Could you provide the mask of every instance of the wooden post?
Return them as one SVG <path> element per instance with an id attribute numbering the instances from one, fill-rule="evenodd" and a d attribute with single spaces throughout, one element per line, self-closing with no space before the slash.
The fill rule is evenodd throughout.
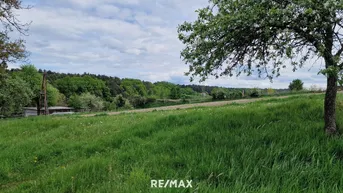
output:
<path id="1" fill-rule="evenodd" d="M 49 114 L 47 100 L 47 74 L 45 70 L 44 71 L 44 77 L 43 75 L 44 83 L 44 101 L 45 111 L 45 115 L 48 115 Z"/>
<path id="2" fill-rule="evenodd" d="M 44 105 L 44 115 L 49 115 L 48 109 L 47 98 L 47 75 L 46 70 L 44 70 L 42 84 L 40 95 L 40 99 L 39 100 L 40 104 L 45 104 Z M 41 108 L 41 105 L 40 106 L 39 108 Z M 43 99 L 43 103 L 42 101 Z"/>

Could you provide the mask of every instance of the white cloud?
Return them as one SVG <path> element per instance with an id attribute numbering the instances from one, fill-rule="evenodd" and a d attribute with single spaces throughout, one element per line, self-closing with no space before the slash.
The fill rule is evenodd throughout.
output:
<path id="1" fill-rule="evenodd" d="M 113 76 L 135 78 L 151 81 L 170 81 L 184 84 L 189 83 L 189 78 L 183 75 L 189 69 L 180 58 L 180 52 L 183 47 L 177 37 L 177 26 L 184 21 L 193 21 L 196 17 L 195 9 L 207 6 L 208 0 L 96 0 L 56 0 L 52 1 L 42 0 L 35 2 L 33 9 L 19 12 L 21 21 L 33 21 L 30 30 L 30 36 L 26 37 L 28 51 L 32 53 L 30 60 L 39 68 L 62 72 L 106 74 Z M 216 80 L 212 78 L 203 84 L 236 87 L 287 87 L 291 80 L 297 78 L 304 79 L 305 85 L 309 86 L 313 83 L 320 85 L 326 85 L 323 76 L 316 76 L 320 64 L 316 63 L 314 68 L 308 73 L 309 66 L 295 73 L 289 69 L 285 70 L 280 78 L 274 80 L 272 85 L 269 80 L 263 80 L 244 76 L 237 78 L 223 78 Z"/>

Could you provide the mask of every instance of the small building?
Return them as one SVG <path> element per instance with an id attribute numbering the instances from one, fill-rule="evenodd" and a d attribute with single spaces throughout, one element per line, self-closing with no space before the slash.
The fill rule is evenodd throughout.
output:
<path id="1" fill-rule="evenodd" d="M 53 107 L 49 107 L 48 109 L 49 115 L 57 115 L 70 114 L 74 113 L 74 109 L 69 107 L 62 107 L 57 106 Z M 32 116 L 37 116 L 37 108 L 35 107 L 25 107 L 24 110 L 24 115 L 25 117 Z M 44 111 L 44 108 L 41 108 L 41 113 L 45 112 Z"/>

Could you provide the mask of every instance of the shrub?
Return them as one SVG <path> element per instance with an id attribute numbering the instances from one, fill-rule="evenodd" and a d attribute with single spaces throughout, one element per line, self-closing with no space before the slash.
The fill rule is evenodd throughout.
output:
<path id="1" fill-rule="evenodd" d="M 250 93 L 250 97 L 255 98 L 262 96 L 261 95 L 261 91 L 260 93 L 259 89 L 255 88 L 251 90 Z"/>
<path id="2" fill-rule="evenodd" d="M 80 98 L 84 108 L 88 110 L 94 111 L 98 111 L 103 109 L 104 107 L 103 100 L 99 97 L 96 96 L 89 93 L 84 93 L 80 95 Z"/>
<path id="3" fill-rule="evenodd" d="M 127 110 L 133 109 L 132 103 L 131 105 L 129 101 L 130 100 L 126 100 L 124 106 L 123 105 L 122 109 L 126 109 Z"/>
<path id="4" fill-rule="evenodd" d="M 47 87 L 47 96 L 48 106 L 56 106 L 58 103 L 59 98 L 60 94 L 59 90 L 52 86 L 53 85 L 48 84 Z"/>
<path id="5" fill-rule="evenodd" d="M 117 105 L 115 101 L 111 102 L 106 101 L 105 103 L 104 101 L 104 110 L 107 111 L 112 111 L 117 109 Z"/>
<path id="6" fill-rule="evenodd" d="M 83 107 L 80 97 L 81 96 L 79 96 L 75 94 L 71 96 L 68 101 L 68 105 L 71 107 L 74 107 L 72 108 L 79 110 L 77 109 L 82 109 Z"/>
<path id="7" fill-rule="evenodd" d="M 226 98 L 227 92 L 222 88 L 215 88 L 211 91 L 211 95 L 213 99 L 214 100 L 222 100 Z"/>
<path id="8" fill-rule="evenodd" d="M 190 101 L 191 96 L 184 94 L 182 94 L 181 97 L 181 102 L 184 103 L 189 103 Z"/>
<path id="9" fill-rule="evenodd" d="M 228 94 L 230 99 L 238 99 L 242 98 L 242 93 L 239 91 L 234 90 L 234 91 L 229 92 L 229 94 Z"/>
<path id="10" fill-rule="evenodd" d="M 104 107 L 104 103 L 102 99 L 101 98 L 96 96 L 89 93 L 84 93 L 80 95 L 72 95 L 69 100 L 69 106 L 70 106 L 76 109 L 84 109 L 90 111 L 99 111 L 103 109 Z"/>
<path id="11" fill-rule="evenodd" d="M 144 97 L 137 95 L 135 96 L 133 96 L 129 98 L 129 101 L 131 105 L 135 108 L 142 108 L 146 107 L 146 105 L 153 103 L 155 103 L 157 99 L 153 97 Z"/>
<path id="12" fill-rule="evenodd" d="M 267 90 L 267 94 L 270 95 L 274 95 L 275 94 L 275 90 L 271 88 L 268 88 Z"/>
<path id="13" fill-rule="evenodd" d="M 144 97 L 136 95 L 137 96 L 133 96 L 129 98 L 129 101 L 131 105 L 135 108 L 142 108 L 146 105 L 147 101 L 148 100 Z"/>
<path id="14" fill-rule="evenodd" d="M 148 104 L 156 102 L 157 99 L 153 97 L 148 97 L 146 103 Z"/>
<path id="15" fill-rule="evenodd" d="M 60 93 L 58 95 L 57 104 L 55 105 L 62 106 L 67 106 L 67 100 L 64 94 Z"/>
<path id="16" fill-rule="evenodd" d="M 184 100 L 185 99 L 191 99 L 193 97 L 191 95 L 183 94 L 182 94 L 180 98 L 180 99 Z"/>
<path id="17" fill-rule="evenodd" d="M 114 100 L 114 101 L 116 104 L 117 108 L 120 108 L 125 106 L 126 100 L 122 95 L 117 95 Z"/>
<path id="18" fill-rule="evenodd" d="M 179 99 L 181 95 L 181 92 L 180 87 L 176 86 L 172 88 L 170 94 L 170 98 L 173 99 Z"/>

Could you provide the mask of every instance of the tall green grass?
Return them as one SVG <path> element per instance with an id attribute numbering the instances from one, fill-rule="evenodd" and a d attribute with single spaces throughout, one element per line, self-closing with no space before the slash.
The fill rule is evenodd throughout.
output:
<path id="1" fill-rule="evenodd" d="M 212 107 L 170 111 L 160 111 L 148 113 L 90 117 L 84 118 L 74 116 L 52 117 L 37 117 L 14 120 L 4 120 L 0 122 L 0 192 L 7 192 L 158 192 L 343 192 L 343 141 L 341 136 L 329 137 L 323 133 L 323 95 L 318 96 L 301 96 L 284 99 L 274 99 L 247 104 L 234 104 L 221 107 Z M 150 179 L 170 179 L 193 180 L 193 189 L 150 189 Z M 343 107 L 341 101 L 338 106 L 338 124 L 343 125 Z"/>

